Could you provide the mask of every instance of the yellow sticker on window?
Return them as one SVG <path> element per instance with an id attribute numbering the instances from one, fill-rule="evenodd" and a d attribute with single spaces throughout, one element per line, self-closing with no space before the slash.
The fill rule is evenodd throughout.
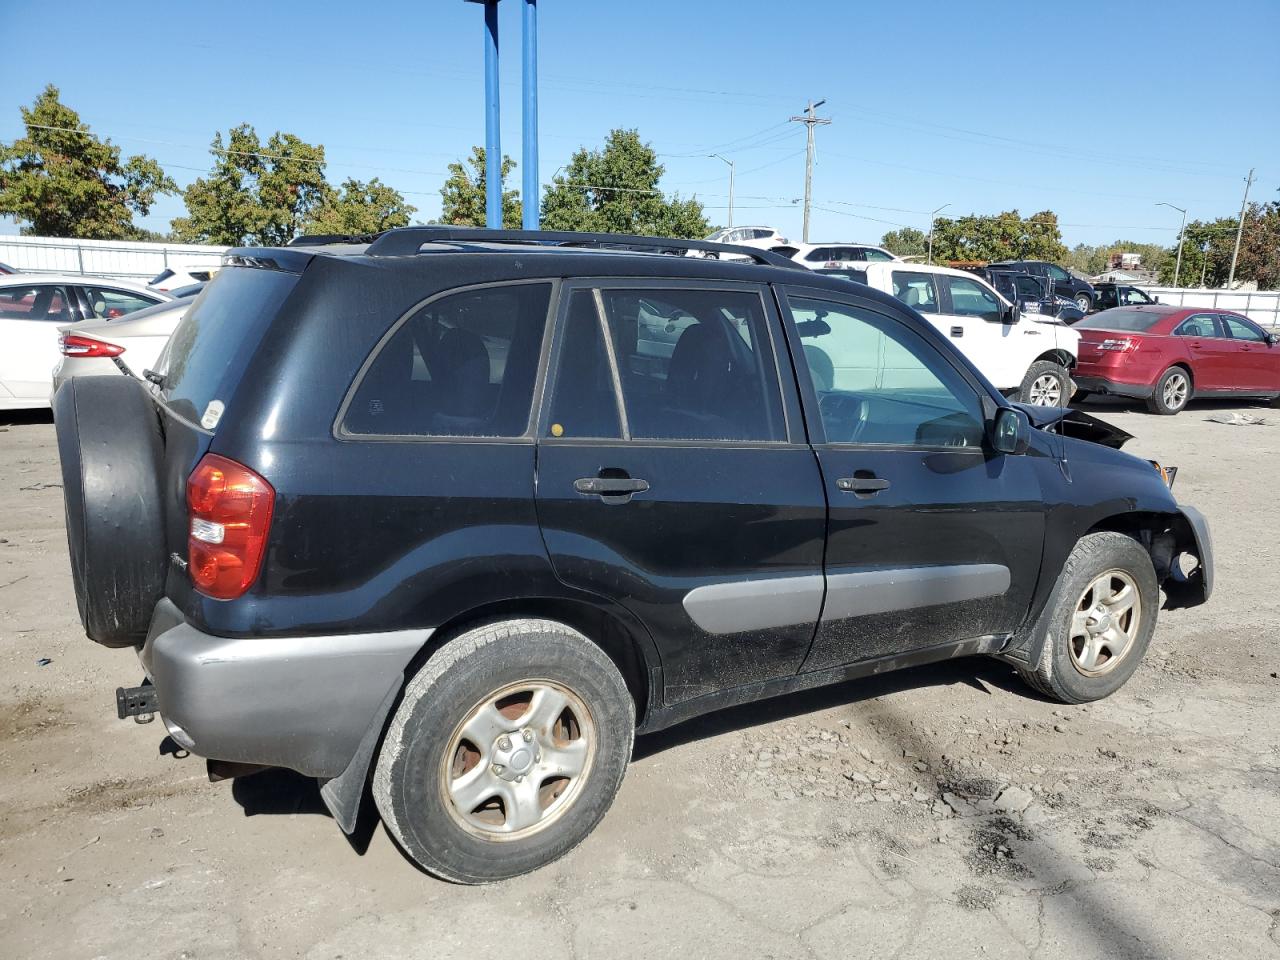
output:
<path id="1" fill-rule="evenodd" d="M 553 437 L 561 437 L 564 433 L 564 429 L 562 425 L 558 423 L 552 423 L 550 430 Z"/>

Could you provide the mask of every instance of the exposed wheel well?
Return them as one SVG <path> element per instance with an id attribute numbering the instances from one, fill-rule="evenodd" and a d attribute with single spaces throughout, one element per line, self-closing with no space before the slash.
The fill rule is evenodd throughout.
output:
<path id="1" fill-rule="evenodd" d="M 620 672 L 634 701 L 637 727 L 642 722 L 651 699 L 649 664 L 640 640 L 635 636 L 631 627 L 619 617 L 589 604 L 556 598 L 526 598 L 498 602 L 465 612 L 440 625 L 406 669 L 406 681 L 414 675 L 436 650 L 458 635 L 479 626 L 507 619 L 526 618 L 543 618 L 557 621 L 577 630 L 598 646 L 608 655 Z"/>
<path id="2" fill-rule="evenodd" d="M 1038 356 L 1034 362 L 1046 361 L 1058 364 L 1070 370 L 1075 365 L 1076 359 L 1069 352 L 1058 349 L 1053 349 L 1045 352 Z"/>
<path id="3" fill-rule="evenodd" d="M 1143 545 L 1151 556 L 1159 584 L 1163 584 L 1171 572 L 1173 562 L 1180 553 L 1189 548 L 1194 549 L 1194 540 L 1189 544 L 1181 543 L 1174 515 L 1150 512 L 1136 512 L 1111 516 L 1096 523 L 1085 534 L 1108 531 L 1124 534 L 1133 538 Z"/>

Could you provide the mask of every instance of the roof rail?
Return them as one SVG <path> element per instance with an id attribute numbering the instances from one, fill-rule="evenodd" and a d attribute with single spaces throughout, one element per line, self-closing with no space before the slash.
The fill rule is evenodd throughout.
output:
<path id="1" fill-rule="evenodd" d="M 377 236 L 365 252 L 370 256 L 406 256 L 418 253 L 424 244 L 436 242 L 527 243 L 574 247 L 614 249 L 664 253 L 674 253 L 692 250 L 718 254 L 727 253 L 750 258 L 760 264 L 805 269 L 801 264 L 771 252 L 755 248 L 706 241 L 619 234 L 558 231 L 494 230 L 469 227 L 422 226 L 391 229 Z"/>
<path id="2" fill-rule="evenodd" d="M 329 234 L 299 235 L 290 240 L 286 245 L 291 247 L 302 246 L 315 246 L 333 244 L 367 244 L 372 242 L 381 234 L 375 233 L 361 235 Z"/>

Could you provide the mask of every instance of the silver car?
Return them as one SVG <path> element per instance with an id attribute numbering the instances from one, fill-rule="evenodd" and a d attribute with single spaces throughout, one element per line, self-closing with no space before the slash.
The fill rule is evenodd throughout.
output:
<path id="1" fill-rule="evenodd" d="M 66 380 L 74 376 L 95 375 L 132 375 L 142 379 L 145 370 L 152 369 L 169 338 L 196 297 L 184 297 L 139 310 L 122 319 L 114 320 L 95 320 L 61 326 L 59 345 L 61 359 L 53 371 L 53 393 Z"/>

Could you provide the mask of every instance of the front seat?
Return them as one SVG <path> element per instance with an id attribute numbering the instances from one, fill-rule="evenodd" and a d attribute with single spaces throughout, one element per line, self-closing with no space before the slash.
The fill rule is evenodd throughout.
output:
<path id="1" fill-rule="evenodd" d="M 907 305 L 913 308 L 918 308 L 921 302 L 921 296 L 918 288 L 909 285 L 906 290 L 902 301 Z"/>

